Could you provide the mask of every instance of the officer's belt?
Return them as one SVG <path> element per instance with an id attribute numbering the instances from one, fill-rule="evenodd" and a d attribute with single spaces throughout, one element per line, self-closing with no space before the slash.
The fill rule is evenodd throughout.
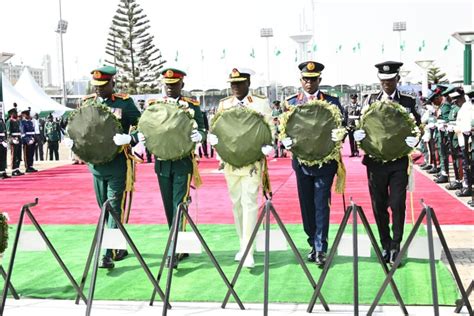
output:
<path id="1" fill-rule="evenodd" d="M 358 119 L 359 117 L 360 116 L 354 115 L 349 115 L 349 119 Z"/>
<path id="2" fill-rule="evenodd" d="M 29 135 L 35 135 L 35 132 L 27 132 L 24 134 Z"/>
<path id="3" fill-rule="evenodd" d="M 0 133 L 0 136 L 5 136 L 5 133 Z"/>
<path id="4" fill-rule="evenodd" d="M 21 136 L 21 133 L 11 133 L 11 136 Z"/>

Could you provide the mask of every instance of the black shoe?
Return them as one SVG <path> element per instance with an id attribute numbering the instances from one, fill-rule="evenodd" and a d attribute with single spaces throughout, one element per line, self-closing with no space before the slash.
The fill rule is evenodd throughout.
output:
<path id="1" fill-rule="evenodd" d="M 433 168 L 433 166 L 429 164 L 428 164 L 420 169 L 425 170 L 429 170 Z"/>
<path id="2" fill-rule="evenodd" d="M 34 167 L 30 167 L 26 169 L 25 172 L 28 173 L 32 173 L 37 172 L 39 171 L 33 168 Z"/>
<path id="3" fill-rule="evenodd" d="M 177 255 L 178 261 L 180 261 L 184 260 L 184 259 L 189 257 L 189 254 L 187 253 L 181 253 Z"/>
<path id="4" fill-rule="evenodd" d="M 422 169 L 428 165 L 426 162 L 422 164 L 418 167 L 420 167 Z"/>
<path id="5" fill-rule="evenodd" d="M 438 168 L 432 167 L 431 169 L 427 170 L 427 173 L 432 174 L 437 174 L 439 172 Z"/>
<path id="6" fill-rule="evenodd" d="M 119 261 L 123 260 L 127 255 L 128 257 L 128 251 L 126 250 L 113 250 L 112 253 L 113 253 L 112 258 L 113 261 Z"/>
<path id="7" fill-rule="evenodd" d="M 383 249 L 382 252 L 382 259 L 383 259 L 385 263 L 389 263 L 390 261 L 390 252 L 387 250 Z"/>
<path id="8" fill-rule="evenodd" d="M 395 263 L 395 259 L 396 260 L 399 253 L 399 251 L 397 250 L 392 249 L 391 251 L 390 249 L 390 260 L 389 264 L 392 265 Z"/>
<path id="9" fill-rule="evenodd" d="M 171 256 L 167 256 L 166 258 L 165 265 L 166 268 L 170 268 L 171 264 Z M 178 258 L 176 255 L 173 263 L 173 268 L 176 269 L 177 269 L 178 265 Z"/>
<path id="10" fill-rule="evenodd" d="M 468 206 L 470 207 L 474 207 L 474 204 L 472 200 L 469 200 L 467 203 Z"/>
<path id="11" fill-rule="evenodd" d="M 25 174 L 19 171 L 20 170 L 16 170 L 12 172 L 12 176 L 20 176 Z"/>
<path id="12" fill-rule="evenodd" d="M 459 190 L 455 192 L 456 196 L 461 197 L 468 197 L 472 195 L 472 193 L 470 189 L 466 187 L 464 187 Z"/>
<path id="13" fill-rule="evenodd" d="M 1 179 L 7 179 L 12 177 L 10 176 L 8 176 L 6 172 L 4 174 L 3 172 L 0 176 Z"/>
<path id="14" fill-rule="evenodd" d="M 448 177 L 444 175 L 441 175 L 433 181 L 436 183 L 440 183 L 438 184 L 444 183 L 448 183 Z"/>
<path id="15" fill-rule="evenodd" d="M 461 182 L 453 181 L 444 187 L 448 190 L 455 190 L 460 189 L 462 188 L 462 184 Z"/>
<path id="16" fill-rule="evenodd" d="M 316 265 L 322 268 L 325 265 L 326 261 L 326 253 L 324 252 L 316 252 L 315 255 L 315 261 Z"/>
<path id="17" fill-rule="evenodd" d="M 114 264 L 111 257 L 105 256 L 103 256 L 101 261 L 99 265 L 99 268 L 112 269 L 113 269 L 115 265 Z"/>
<path id="18" fill-rule="evenodd" d="M 310 252 L 307 255 L 307 260 L 310 262 L 315 262 L 315 256 L 316 252 L 314 248 L 312 248 Z"/>

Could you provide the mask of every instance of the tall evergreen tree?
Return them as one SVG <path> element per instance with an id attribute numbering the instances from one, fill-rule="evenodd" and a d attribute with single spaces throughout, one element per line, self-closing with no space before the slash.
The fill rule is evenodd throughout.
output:
<path id="1" fill-rule="evenodd" d="M 440 68 L 438 67 L 430 67 L 428 71 L 428 79 L 429 83 L 435 84 L 444 83 L 449 83 L 449 81 L 445 78 L 446 74 L 441 72 Z"/>
<path id="2" fill-rule="evenodd" d="M 113 65 L 117 68 L 118 72 L 116 76 L 117 80 L 117 85 L 120 90 L 132 94 L 157 92 L 159 87 L 159 71 L 166 61 L 162 59 L 161 51 L 153 44 L 154 36 L 149 33 L 150 26 L 148 18 L 135 0 L 120 0 L 116 13 L 113 17 L 106 46 L 106 54 L 110 55 L 112 58 L 104 60 L 109 64 Z"/>

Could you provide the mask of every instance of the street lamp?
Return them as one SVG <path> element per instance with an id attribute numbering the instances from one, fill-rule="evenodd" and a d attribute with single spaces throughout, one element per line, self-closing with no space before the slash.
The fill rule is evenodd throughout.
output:
<path id="1" fill-rule="evenodd" d="M 61 0 L 59 0 L 59 10 L 60 20 L 59 20 L 57 28 L 55 32 L 59 34 L 60 36 L 61 57 L 62 75 L 63 97 L 63 105 L 65 105 L 66 107 L 67 101 L 67 95 L 65 79 L 64 63 L 64 59 L 63 38 L 63 34 L 65 34 L 67 30 L 68 24 L 68 22 L 62 19 L 62 17 Z"/>
<path id="2" fill-rule="evenodd" d="M 416 64 L 421 68 L 422 68 L 423 72 L 422 88 L 422 92 L 424 97 L 428 97 L 428 91 L 429 93 L 428 86 L 428 69 L 430 68 L 434 61 L 432 60 L 421 60 L 419 61 L 415 61 Z"/>
<path id="3" fill-rule="evenodd" d="M 399 72 L 400 76 L 401 76 L 402 80 L 401 84 L 406 84 L 406 78 L 410 72 L 410 71 L 405 69 L 401 69 Z"/>
<path id="4" fill-rule="evenodd" d="M 464 56 L 464 69 L 463 84 L 465 88 L 469 87 L 470 88 L 472 84 L 472 55 L 471 46 L 474 41 L 474 32 L 457 32 L 451 35 L 460 42 L 465 45 Z"/>
<path id="5" fill-rule="evenodd" d="M 273 29 L 271 28 L 262 28 L 260 31 L 260 35 L 262 38 L 266 38 L 267 61 L 267 82 L 268 84 L 267 97 L 271 98 L 270 97 L 270 85 L 271 87 L 270 80 L 270 65 L 269 40 L 272 36 L 273 38 Z"/>
<path id="6" fill-rule="evenodd" d="M 399 46 L 400 62 L 402 61 L 402 57 L 401 40 L 401 33 L 402 31 L 406 31 L 406 22 L 402 21 L 404 22 L 394 22 L 393 25 L 393 31 L 397 31 L 399 34 Z"/>

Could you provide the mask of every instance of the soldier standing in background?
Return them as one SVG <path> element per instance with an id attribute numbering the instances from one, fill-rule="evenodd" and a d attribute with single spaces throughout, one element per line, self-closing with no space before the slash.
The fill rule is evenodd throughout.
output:
<path id="1" fill-rule="evenodd" d="M 3 119 L 3 114 L 1 118 L 0 116 L 0 179 L 4 179 L 9 178 L 11 177 L 6 174 L 7 163 L 7 150 L 8 146 L 7 139 L 7 130 L 6 125 Z"/>
<path id="2" fill-rule="evenodd" d="M 59 160 L 59 151 L 58 153 L 59 146 L 59 142 L 61 137 L 61 133 L 59 123 L 55 122 L 54 123 L 53 116 L 49 114 L 48 119 L 48 120 L 45 125 L 45 134 L 48 145 L 49 156 L 49 160 L 52 161 L 54 156 L 54 160 Z"/>
<path id="3" fill-rule="evenodd" d="M 10 142 L 10 152 L 11 162 L 12 176 L 20 176 L 24 174 L 19 170 L 21 158 L 21 141 L 20 118 L 19 120 L 16 107 L 8 111 L 9 119 L 6 124 L 7 130 L 7 134 L 9 138 Z"/>
<path id="4" fill-rule="evenodd" d="M 33 122 L 30 115 L 30 110 L 25 110 L 21 112 L 23 119 L 20 125 L 21 131 L 21 138 L 23 146 L 24 152 L 24 156 L 25 172 L 28 173 L 37 172 L 37 170 L 33 168 L 34 161 L 35 141 L 35 130 Z"/>
<path id="5" fill-rule="evenodd" d="M 349 140 L 350 145 L 351 153 L 350 157 L 354 157 L 359 156 L 359 152 L 357 146 L 357 144 L 354 138 L 354 132 L 356 124 L 356 120 L 359 120 L 361 113 L 361 105 L 357 102 L 358 98 L 357 94 L 351 94 L 350 99 L 351 97 L 351 103 L 346 106 L 344 110 L 344 116 L 347 123 L 347 128 Z"/>

